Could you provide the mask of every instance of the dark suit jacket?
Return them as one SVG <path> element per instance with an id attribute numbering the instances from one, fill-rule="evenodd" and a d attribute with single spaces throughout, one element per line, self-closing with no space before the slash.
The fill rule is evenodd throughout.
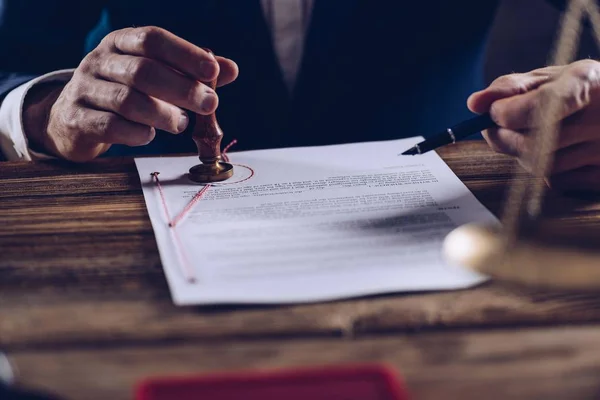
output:
<path id="1" fill-rule="evenodd" d="M 488 31 L 497 5 L 495 0 L 316 0 L 296 91 L 292 97 L 287 93 L 258 0 L 0 0 L 0 96 L 27 79 L 56 69 L 76 67 L 83 56 L 109 31 L 132 26 L 157 25 L 169 30 L 196 44 L 207 47 L 236 61 L 241 69 L 237 82 L 219 90 L 220 106 L 217 115 L 225 134 L 224 143 L 235 137 L 239 142 L 236 149 L 315 145 L 397 138 L 433 132 L 470 115 L 466 107 L 467 95 L 482 87 L 482 57 Z M 161 153 L 195 151 L 194 144 L 189 137 L 159 133 L 156 140 L 144 148 L 127 149 L 115 146 L 111 152 Z"/>

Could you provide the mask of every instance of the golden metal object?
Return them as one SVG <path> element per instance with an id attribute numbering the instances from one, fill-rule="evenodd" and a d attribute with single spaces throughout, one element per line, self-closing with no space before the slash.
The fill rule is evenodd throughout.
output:
<path id="1" fill-rule="evenodd" d="M 231 164 L 223 162 L 217 159 L 213 161 L 207 161 L 201 158 L 202 163 L 190 168 L 189 173 L 190 179 L 198 183 L 210 183 L 222 181 L 230 178 L 233 174 L 233 167 Z"/>
<path id="2" fill-rule="evenodd" d="M 584 250 L 575 246 L 555 246 L 536 239 L 524 239 L 515 242 L 508 248 L 501 228 L 472 224 L 467 224 L 456 229 L 447 236 L 444 242 L 444 253 L 448 261 L 456 265 L 462 265 L 496 280 L 513 284 L 558 290 L 597 290 L 600 286 L 600 252 Z"/>

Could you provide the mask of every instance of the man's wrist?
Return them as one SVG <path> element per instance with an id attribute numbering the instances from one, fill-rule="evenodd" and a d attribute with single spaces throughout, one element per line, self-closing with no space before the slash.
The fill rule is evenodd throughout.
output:
<path id="1" fill-rule="evenodd" d="M 34 85 L 28 92 L 24 100 L 23 107 L 23 128 L 31 150 L 42 153 L 50 153 L 54 154 L 53 146 L 49 145 L 47 130 L 49 117 L 52 107 L 60 95 L 67 82 L 48 82 Z"/>

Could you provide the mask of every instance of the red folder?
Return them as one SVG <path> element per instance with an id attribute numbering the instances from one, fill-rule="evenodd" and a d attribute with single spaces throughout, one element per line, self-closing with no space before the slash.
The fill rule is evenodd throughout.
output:
<path id="1" fill-rule="evenodd" d="M 392 367 L 377 365 L 336 366 L 268 371 L 254 371 L 167 378 L 167 377 L 146 379 L 136 387 L 135 400 L 311 400 L 408 400 L 408 395 L 398 373 Z"/>

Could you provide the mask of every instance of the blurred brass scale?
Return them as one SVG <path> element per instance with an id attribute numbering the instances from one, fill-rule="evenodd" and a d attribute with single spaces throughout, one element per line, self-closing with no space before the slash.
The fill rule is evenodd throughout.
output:
<path id="1" fill-rule="evenodd" d="M 556 96 L 549 96 L 540 102 L 540 107 L 534 112 L 533 121 L 536 128 L 532 134 L 534 153 L 531 160 L 533 180 L 513 177 L 502 217 L 502 223 L 497 226 L 467 225 L 457 228 L 446 237 L 444 245 L 445 258 L 452 263 L 470 268 L 495 280 L 536 287 L 560 290 L 600 290 L 600 249 L 597 245 L 600 237 L 591 237 L 580 230 L 571 238 L 563 232 L 549 231 L 540 224 L 542 203 L 546 186 L 543 177 L 553 163 L 553 148 L 560 130 L 560 124 L 550 117 L 557 114 L 561 105 Z M 552 60 L 552 65 L 566 65 L 574 59 L 581 35 L 582 21 L 587 17 L 591 24 L 596 42 L 600 47 L 600 15 L 596 0 L 569 0 L 563 15 Z M 589 243 L 596 238 L 596 246 Z"/>

